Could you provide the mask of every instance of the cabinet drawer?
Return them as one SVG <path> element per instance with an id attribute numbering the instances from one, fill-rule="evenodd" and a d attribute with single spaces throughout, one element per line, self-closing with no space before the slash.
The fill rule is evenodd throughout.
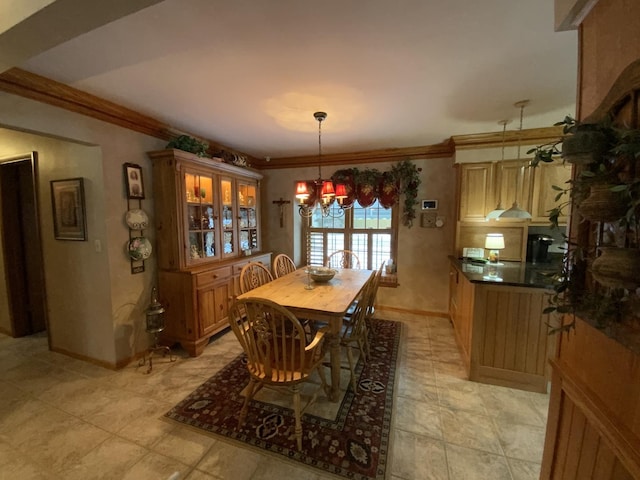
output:
<path id="1" fill-rule="evenodd" d="M 263 264 L 267 269 L 271 270 L 269 262 L 269 255 L 265 256 L 260 256 L 249 259 L 245 261 L 238 262 L 234 264 L 233 269 L 233 273 L 237 275 L 241 273 L 242 268 L 246 265 L 251 262 L 258 262 Z"/>
<path id="2" fill-rule="evenodd" d="M 231 266 L 227 266 L 207 271 L 196 275 L 196 286 L 199 287 L 221 281 L 231 276 Z"/>

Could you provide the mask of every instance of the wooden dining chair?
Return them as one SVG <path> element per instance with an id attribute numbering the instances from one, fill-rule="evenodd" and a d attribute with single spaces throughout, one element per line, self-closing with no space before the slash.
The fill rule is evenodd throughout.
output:
<path id="1" fill-rule="evenodd" d="M 317 370 L 324 393 L 328 391 L 323 363 L 325 352 L 325 330 L 318 331 L 311 342 L 307 341 L 304 329 L 296 317 L 286 308 L 266 299 L 246 298 L 237 301 L 231 308 L 229 322 L 246 355 L 250 379 L 243 406 L 240 412 L 238 425 L 239 429 L 245 422 L 248 412 L 249 404 L 256 393 L 264 386 L 277 387 L 289 387 L 293 393 L 293 402 L 295 421 L 295 436 L 298 450 L 302 450 L 302 431 L 301 418 L 302 412 L 317 398 L 317 391 L 305 406 L 301 409 L 300 384 L 309 380 L 312 373 Z"/>
<path id="2" fill-rule="evenodd" d="M 360 269 L 361 267 L 360 259 L 358 257 L 353 251 L 347 250 L 337 250 L 329 255 L 327 259 L 326 266 L 333 268 L 356 269 Z"/>
<path id="3" fill-rule="evenodd" d="M 365 318 L 366 314 L 366 301 L 371 285 L 370 281 L 358 300 L 354 305 L 353 311 L 350 317 L 344 319 L 340 340 L 340 345 L 346 349 L 350 372 L 350 380 L 354 393 L 357 391 L 355 368 L 355 360 L 353 354 L 353 349 L 357 348 L 360 352 L 363 363 L 367 361 L 368 357 L 367 351 L 368 347 L 367 330 Z"/>
<path id="4" fill-rule="evenodd" d="M 240 283 L 241 293 L 245 293 L 257 287 L 270 282 L 274 280 L 268 268 L 261 263 L 257 262 L 250 262 L 242 268 L 240 275 Z"/>
<path id="5" fill-rule="evenodd" d="M 296 270 L 296 266 L 294 262 L 290 257 L 285 254 L 278 254 L 274 259 L 272 269 L 274 277 L 278 278 L 292 272 Z"/>

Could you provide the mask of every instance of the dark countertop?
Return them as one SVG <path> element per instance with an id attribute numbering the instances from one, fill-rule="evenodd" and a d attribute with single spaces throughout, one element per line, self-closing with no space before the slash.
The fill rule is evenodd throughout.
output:
<path id="1" fill-rule="evenodd" d="M 551 278 L 544 273 L 557 272 L 561 258 L 553 258 L 551 263 L 540 263 L 536 264 L 520 262 L 501 261 L 497 267 L 497 277 L 489 276 L 490 264 L 479 265 L 449 255 L 450 262 L 463 272 L 467 279 L 473 283 L 493 283 L 501 285 L 510 286 L 541 288 L 552 288 L 554 282 Z"/>

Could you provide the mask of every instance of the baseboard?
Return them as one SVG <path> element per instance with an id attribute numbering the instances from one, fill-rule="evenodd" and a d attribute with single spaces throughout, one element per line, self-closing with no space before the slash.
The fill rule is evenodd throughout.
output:
<path id="1" fill-rule="evenodd" d="M 376 310 L 385 311 L 390 311 L 420 315 L 429 316 L 433 316 L 443 318 L 450 319 L 448 312 L 439 312 L 422 310 L 408 309 L 401 308 L 381 305 L 375 305 Z"/>

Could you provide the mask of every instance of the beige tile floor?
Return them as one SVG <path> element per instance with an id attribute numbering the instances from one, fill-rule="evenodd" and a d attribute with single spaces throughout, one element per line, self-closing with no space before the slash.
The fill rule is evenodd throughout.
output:
<path id="1" fill-rule="evenodd" d="M 15 339 L 0 334 L 0 480 L 45 479 L 91 479 L 166 480 L 176 472 L 180 480 L 265 480 L 280 479 L 327 480 L 331 477 L 286 463 L 269 456 L 243 449 L 161 419 L 164 413 L 239 353 L 239 346 L 231 333 L 212 341 L 199 358 L 180 357 L 174 364 L 158 359 L 150 376 L 135 364 L 115 372 L 48 351 L 46 335 Z M 384 312 L 384 317 L 404 322 L 404 340 L 398 371 L 398 386 L 394 416 L 392 456 L 387 480 L 459 479 L 524 480 L 538 479 L 549 396 L 470 382 L 464 379 L 464 371 L 449 322 L 445 319 Z"/>

